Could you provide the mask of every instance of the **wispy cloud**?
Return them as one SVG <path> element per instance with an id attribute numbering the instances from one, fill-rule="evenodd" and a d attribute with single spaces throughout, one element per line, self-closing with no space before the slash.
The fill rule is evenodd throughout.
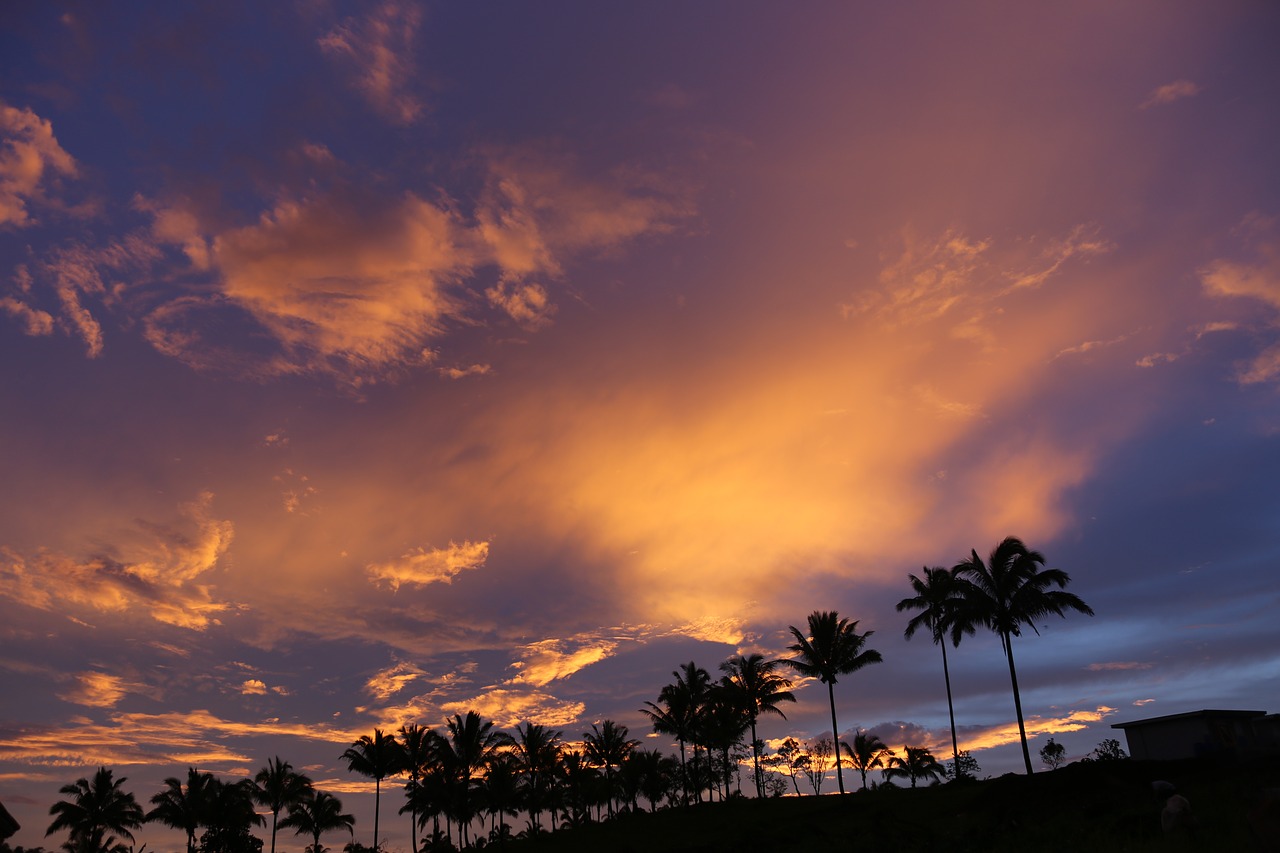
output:
<path id="1" fill-rule="evenodd" d="M 415 41 L 422 17 L 421 9 L 414 3 L 389 0 L 379 5 L 363 18 L 348 18 L 317 41 L 323 53 L 348 67 L 353 75 L 353 86 L 364 95 L 373 110 L 395 124 L 409 125 L 422 116 L 425 109 L 423 101 L 414 91 L 416 68 L 414 60 Z"/>
<path id="2" fill-rule="evenodd" d="M 451 542 L 446 548 L 417 548 L 402 555 L 399 559 L 367 566 L 367 574 L 376 583 L 384 583 L 396 591 L 403 584 L 419 586 L 435 583 L 451 583 L 456 576 L 464 571 L 477 569 L 483 566 L 489 554 L 490 543 L 486 541 L 473 542 L 468 540 L 460 544 Z"/>
<path id="3" fill-rule="evenodd" d="M 1193 97 L 1202 91 L 1202 87 L 1189 80 L 1180 79 L 1160 86 L 1151 91 L 1146 100 L 1140 105 L 1140 109 L 1145 110 L 1155 106 L 1166 105 L 1185 98 Z"/>

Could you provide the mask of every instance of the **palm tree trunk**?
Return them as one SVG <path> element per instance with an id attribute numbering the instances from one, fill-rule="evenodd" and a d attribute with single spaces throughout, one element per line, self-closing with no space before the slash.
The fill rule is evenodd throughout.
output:
<path id="1" fill-rule="evenodd" d="M 949 677 L 949 671 L 945 646 L 945 637 L 940 637 L 939 642 L 942 652 L 944 667 L 944 678 L 946 686 L 951 733 L 953 745 L 954 768 L 958 780 L 959 776 L 958 746 L 955 723 L 951 687 Z"/>
<path id="2" fill-rule="evenodd" d="M 1030 757 L 1022 711 L 1010 636 L 1002 633 L 1002 638 L 1008 660 L 1018 725 L 1026 770 L 1028 775 L 1032 775 L 1033 769 Z"/>
<path id="3" fill-rule="evenodd" d="M 378 851 L 379 828 L 380 792 L 380 777 L 375 777 L 375 810 L 374 833 L 374 849 L 375 853 Z"/>
<path id="4" fill-rule="evenodd" d="M 273 810 L 271 846 L 271 853 L 275 853 L 276 843 L 276 834 L 277 826 L 278 810 Z"/>
<path id="5" fill-rule="evenodd" d="M 756 721 L 754 716 L 751 717 L 751 731 L 753 754 L 754 779 L 757 797 L 762 799 L 764 795 L 759 759 L 759 747 L 756 732 Z"/>
<path id="6" fill-rule="evenodd" d="M 833 735 L 833 740 L 837 745 L 835 751 L 836 762 L 839 791 L 841 795 L 845 795 L 845 789 L 843 784 L 842 767 L 839 748 L 838 747 L 838 731 L 836 717 L 834 698 L 833 682 L 828 682 L 830 704 Z"/>
<path id="7" fill-rule="evenodd" d="M 689 784 L 688 772 L 686 766 L 686 749 L 684 739 L 679 739 L 681 766 L 681 778 L 683 798 L 683 805 L 688 808 L 689 802 Z"/>

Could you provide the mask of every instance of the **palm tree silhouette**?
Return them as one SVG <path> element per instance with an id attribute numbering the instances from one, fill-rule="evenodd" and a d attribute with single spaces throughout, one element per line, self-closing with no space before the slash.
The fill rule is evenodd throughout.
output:
<path id="1" fill-rule="evenodd" d="M 311 834 L 313 841 L 310 853 L 324 853 L 321 844 L 321 835 L 327 832 L 344 829 L 353 835 L 355 819 L 351 814 L 343 813 L 340 799 L 326 792 L 309 789 L 299 800 L 289 805 L 287 817 L 279 823 L 280 827 L 290 827 L 295 829 L 295 834 Z"/>
<path id="2" fill-rule="evenodd" d="M 777 706 L 782 702 L 797 702 L 794 694 L 790 692 L 792 682 L 775 672 L 782 662 L 778 660 L 767 660 L 759 652 L 745 656 L 739 655 L 730 658 L 720 666 L 738 692 L 743 706 L 747 712 L 751 734 L 755 785 L 758 798 L 764 796 L 763 778 L 760 766 L 760 752 L 756 729 L 759 715 L 765 713 L 777 714 L 785 720 L 787 715 Z"/>
<path id="3" fill-rule="evenodd" d="M 291 765 L 277 757 L 268 760 L 267 766 L 258 772 L 253 783 L 253 797 L 256 802 L 270 809 L 272 816 L 271 853 L 275 853 L 276 830 L 280 811 L 299 801 L 306 792 L 312 789 L 312 783 L 309 778 L 294 771 Z"/>
<path id="4" fill-rule="evenodd" d="M 708 672 L 691 661 L 672 673 L 676 681 L 663 687 L 659 694 L 660 705 L 646 701 L 647 708 L 640 709 L 650 720 L 656 733 L 669 734 L 677 739 L 680 749 L 681 778 L 684 804 L 688 806 L 690 787 L 690 771 L 686 764 L 686 743 L 694 743 L 694 764 L 697 759 L 699 719 L 711 680 Z M 700 802 L 700 788 L 697 792 Z"/>
<path id="5" fill-rule="evenodd" d="M 888 767 L 885 771 L 886 778 L 909 778 L 912 788 L 917 787 L 917 781 L 921 779 L 930 779 L 937 780 L 945 775 L 945 768 L 935 758 L 927 748 L 905 747 L 906 757 L 902 758 L 895 756 L 890 758 Z"/>
<path id="6" fill-rule="evenodd" d="M 605 719 L 600 726 L 592 723 L 592 731 L 584 733 L 584 754 L 591 763 L 599 765 L 604 769 L 608 792 L 607 808 L 611 818 L 614 814 L 614 787 L 613 768 L 621 764 L 632 750 L 639 745 L 639 741 L 629 738 L 629 729 L 624 725 L 620 725 L 610 719 Z"/>
<path id="7" fill-rule="evenodd" d="M 190 766 L 185 789 L 180 779 L 171 777 L 164 780 L 166 788 L 152 797 L 150 801 L 155 807 L 145 815 L 144 820 L 148 822 L 157 821 L 172 828 L 185 830 L 187 838 L 187 853 L 194 853 L 196 846 L 196 831 L 203 823 L 208 807 L 213 779 L 212 774 L 199 772 L 196 768 Z"/>
<path id="8" fill-rule="evenodd" d="M 1051 613 L 1063 617 L 1068 609 L 1092 616 L 1094 611 L 1077 596 L 1063 590 L 1070 580 L 1068 573 L 1058 569 L 1042 569 L 1046 558 L 1039 552 L 1030 550 L 1017 537 L 1007 537 L 993 549 L 985 564 L 974 549 L 969 557 L 955 566 L 953 570 L 960 583 L 963 606 L 955 617 L 966 625 L 982 625 L 999 635 L 1008 663 L 1025 766 L 1028 776 L 1033 772 L 1027 741 L 1011 641 L 1013 636 L 1021 636 L 1021 626 L 1025 624 L 1038 634 L 1034 621 Z"/>
<path id="9" fill-rule="evenodd" d="M 833 688 L 839 675 L 852 673 L 870 664 L 882 662 L 882 656 L 875 649 L 864 649 L 865 642 L 874 632 L 856 633 L 858 622 L 839 617 L 835 611 L 826 612 L 814 611 L 808 618 L 808 636 L 792 625 L 790 629 L 797 642 L 788 647 L 800 657 L 785 661 L 806 677 L 816 677 L 828 686 L 834 740 L 838 738 L 838 731 Z M 845 792 L 839 749 L 835 751 L 839 790 L 842 796 Z"/>
<path id="10" fill-rule="evenodd" d="M 263 818 L 256 813 L 254 806 L 254 788 L 251 779 L 242 779 L 233 783 L 214 779 L 209 783 L 208 806 L 204 823 L 206 831 L 201 838 L 200 849 L 205 853 L 237 853 L 246 849 L 252 838 L 250 828 L 264 823 Z"/>
<path id="11" fill-rule="evenodd" d="M 431 729 L 414 723 L 401 726 L 398 732 L 401 746 L 403 770 L 409 778 L 406 788 L 407 804 L 399 812 L 403 814 L 407 809 L 411 816 L 411 850 L 417 852 L 418 806 L 418 799 L 415 795 L 420 786 L 427 767 L 433 760 L 438 746 L 439 734 Z"/>
<path id="12" fill-rule="evenodd" d="M 896 606 L 896 611 L 913 610 L 921 611 L 909 620 L 903 636 L 909 640 L 921 627 L 929 629 L 932 640 L 942 650 L 953 753 L 957 769 L 959 765 L 959 754 L 946 649 L 945 634 L 951 632 L 953 646 L 957 646 L 962 634 L 975 632 L 972 624 L 956 618 L 963 603 L 961 585 L 956 582 L 954 571 L 941 567 L 924 567 L 924 580 L 911 573 L 908 578 L 915 595 L 901 600 Z"/>
<path id="13" fill-rule="evenodd" d="M 474 711 L 468 711 L 466 717 L 457 714 L 446 723 L 447 733 L 441 745 L 447 765 L 451 767 L 457 787 L 456 816 L 461 828 L 463 846 L 468 846 L 470 822 L 474 815 L 470 790 L 473 781 L 496 755 L 501 747 L 510 745 L 511 737 L 503 732 L 493 730 L 495 723 L 484 719 Z"/>
<path id="14" fill-rule="evenodd" d="M 876 736 L 859 729 L 855 734 L 853 746 L 843 740 L 840 744 L 840 748 L 849 759 L 851 767 L 859 771 L 863 789 L 867 788 L 866 775 L 868 771 L 878 767 L 883 768 L 886 760 L 894 758 L 895 754 Z"/>
<path id="15" fill-rule="evenodd" d="M 378 853 L 380 797 L 380 783 L 383 778 L 397 775 L 403 769 L 403 750 L 393 735 L 386 735 L 376 727 L 373 736 L 363 735 L 340 756 L 347 761 L 349 770 L 375 780 L 375 803 L 374 838 L 373 850 Z"/>
<path id="16" fill-rule="evenodd" d="M 563 733 L 532 722 L 527 722 L 516 727 L 516 735 L 512 750 L 517 759 L 517 769 L 524 776 L 527 795 L 527 804 L 532 825 L 537 832 L 541 829 L 540 820 L 541 812 L 549 805 L 548 795 L 554 779 L 562 748 Z"/>
<path id="17" fill-rule="evenodd" d="M 131 793 L 121 790 L 126 778 L 113 779 L 113 771 L 101 766 L 91 780 L 83 778 L 61 788 L 59 793 L 70 798 L 53 804 L 49 813 L 55 816 L 47 831 L 46 836 L 63 829 L 69 830 L 70 838 L 65 848 L 72 853 L 110 853 L 129 849 L 117 840 L 116 835 L 135 841 L 131 830 L 139 828 L 144 819 L 143 811 Z"/>

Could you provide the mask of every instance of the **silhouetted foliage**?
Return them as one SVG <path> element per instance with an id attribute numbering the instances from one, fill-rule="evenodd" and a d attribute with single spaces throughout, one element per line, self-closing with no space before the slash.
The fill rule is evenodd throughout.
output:
<path id="1" fill-rule="evenodd" d="M 1078 597 L 1063 590 L 1071 578 L 1059 569 L 1043 569 L 1045 556 L 1029 549 L 1016 537 L 1007 537 L 994 548 L 985 563 L 975 551 L 953 569 L 961 588 L 963 604 L 954 614 L 952 631 L 968 629 L 975 625 L 983 626 L 998 634 L 1008 663 L 1026 772 L 1033 773 L 1016 675 L 1011 638 L 1020 635 L 1023 624 L 1037 632 L 1035 621 L 1051 614 L 1064 616 L 1067 609 L 1093 616 L 1093 611 Z"/>
<path id="2" fill-rule="evenodd" d="M 1110 761 L 1126 759 L 1128 755 L 1122 747 L 1117 739 L 1109 738 L 1100 742 L 1090 755 L 1093 760 L 1102 761 Z"/>
<path id="3" fill-rule="evenodd" d="M 69 853 L 115 853 L 129 849 L 116 836 L 134 841 L 132 830 L 139 828 L 144 820 L 143 812 L 132 794 L 121 789 L 127 778 L 114 779 L 112 770 L 101 766 L 91 780 L 83 778 L 61 788 L 59 793 L 69 798 L 53 804 L 49 812 L 54 818 L 47 830 L 46 836 L 65 829 L 70 836 L 65 848 Z"/>
<path id="4" fill-rule="evenodd" d="M 1063 764 L 1065 760 L 1065 747 L 1057 743 L 1051 736 L 1039 752 L 1042 762 L 1052 770 L 1055 770 Z"/>

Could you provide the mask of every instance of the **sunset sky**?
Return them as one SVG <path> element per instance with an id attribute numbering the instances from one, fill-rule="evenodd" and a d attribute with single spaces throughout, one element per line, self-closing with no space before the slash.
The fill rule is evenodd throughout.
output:
<path id="1" fill-rule="evenodd" d="M 950 750 L 940 653 L 923 635 L 904 641 L 906 577 L 1017 535 L 1063 570 L 1097 615 L 1052 619 L 1014 643 L 1033 754 L 1051 733 L 1078 759 L 1126 720 L 1211 707 L 1280 712 L 1280 52 L 1280 7 L 1268 2 L 882 3 L 341 3 L 6 3 L 0 20 L 0 800 L 24 826 L 11 844 L 59 846 L 43 836 L 58 787 L 108 764 L 143 802 L 190 765 L 235 779 L 280 756 L 341 797 L 370 843 L 373 789 L 338 759 L 357 736 L 475 709 L 506 728 L 531 719 L 576 737 L 606 717 L 662 749 L 638 711 L 690 659 L 712 671 L 735 652 L 786 655 L 788 628 L 820 608 L 857 619 L 885 660 L 836 685 L 841 736 L 868 727 L 890 742 Z M 992 776 L 1022 768 L 1007 669 L 996 638 L 979 634 L 950 654 L 961 742 Z M 825 688 L 815 682 L 761 737 L 817 737 L 830 728 Z M 409 848 L 396 785 L 383 803 L 383 834 L 393 851 Z M 154 850 L 179 849 L 181 837 L 149 825 L 138 836 Z"/>

